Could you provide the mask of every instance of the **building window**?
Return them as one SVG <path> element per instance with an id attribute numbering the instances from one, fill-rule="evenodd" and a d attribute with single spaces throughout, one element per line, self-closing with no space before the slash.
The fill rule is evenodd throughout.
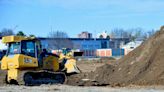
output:
<path id="1" fill-rule="evenodd" d="M 107 48 L 107 42 L 105 41 L 103 42 L 101 42 L 101 48 Z"/>
<path id="2" fill-rule="evenodd" d="M 82 45 L 82 49 L 83 47 L 84 49 L 87 48 L 87 45 Z"/>
<path id="3" fill-rule="evenodd" d="M 91 49 L 93 49 L 93 45 L 89 45 L 87 46 Z"/>
<path id="4" fill-rule="evenodd" d="M 95 45 L 95 48 L 99 48 L 99 45 Z"/>

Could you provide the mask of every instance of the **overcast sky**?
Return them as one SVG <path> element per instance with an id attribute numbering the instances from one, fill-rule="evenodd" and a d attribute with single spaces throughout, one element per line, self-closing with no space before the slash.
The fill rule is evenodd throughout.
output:
<path id="1" fill-rule="evenodd" d="M 0 29 L 5 28 L 11 28 L 15 30 L 15 32 L 21 30 L 28 34 L 34 34 L 38 36 L 42 36 L 46 37 L 51 30 L 51 29 L 55 30 L 59 30 L 67 32 L 70 37 L 76 37 L 79 32 L 83 31 L 88 31 L 94 34 L 97 33 L 107 30 L 108 33 L 112 29 L 117 28 L 121 28 L 128 29 L 133 28 L 140 27 L 146 30 L 157 29 L 159 29 L 160 26 L 164 24 L 164 0 L 0 0 Z"/>

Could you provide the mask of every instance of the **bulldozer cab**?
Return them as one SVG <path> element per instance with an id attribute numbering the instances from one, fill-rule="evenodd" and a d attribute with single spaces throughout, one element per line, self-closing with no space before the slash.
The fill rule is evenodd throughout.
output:
<path id="1" fill-rule="evenodd" d="M 35 58 L 38 58 L 41 51 L 40 43 L 38 41 L 34 40 L 23 40 L 19 42 L 14 42 L 8 43 L 7 57 L 8 56 L 17 54 L 21 54 Z"/>
<path id="2" fill-rule="evenodd" d="M 2 59 L 1 69 L 7 70 L 8 69 L 14 69 L 12 68 L 16 69 L 18 68 L 22 69 L 20 68 L 38 67 L 38 60 L 40 59 L 38 59 L 41 52 L 41 48 L 40 41 L 34 38 L 29 38 L 18 36 L 6 36 L 2 38 L 2 42 L 8 45 L 8 48 L 6 54 Z"/>

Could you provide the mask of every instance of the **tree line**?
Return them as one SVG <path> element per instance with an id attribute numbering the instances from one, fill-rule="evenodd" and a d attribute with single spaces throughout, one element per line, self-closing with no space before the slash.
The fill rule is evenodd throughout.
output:
<path id="1" fill-rule="evenodd" d="M 154 30 L 145 31 L 144 29 L 140 28 L 126 29 L 118 28 L 114 28 L 116 29 L 110 30 L 112 31 L 108 34 L 106 38 L 128 38 L 132 41 L 138 40 L 142 40 L 143 41 L 147 39 L 153 35 L 154 35 L 156 31 Z M 100 35 L 99 38 L 103 38 L 103 35 Z"/>
<path id="2" fill-rule="evenodd" d="M 58 31 L 53 31 L 49 32 L 47 37 L 52 39 L 50 40 L 48 40 L 48 48 L 51 49 L 56 49 L 69 48 L 73 48 L 73 44 L 71 40 L 69 38 L 68 34 L 65 32 L 57 30 Z M 13 33 L 15 32 L 11 29 L 7 28 L 3 28 L 0 32 L 0 37 L 13 35 L 18 36 L 25 36 L 32 37 L 36 37 L 36 36 L 32 34 L 31 35 L 27 35 L 22 31 L 18 31 L 17 33 Z"/>
<path id="3" fill-rule="evenodd" d="M 140 40 L 144 41 L 145 40 L 152 36 L 154 33 L 155 35 L 155 30 L 146 31 L 146 33 L 142 28 L 138 28 L 130 29 L 126 30 L 121 28 L 116 28 L 112 30 L 111 30 L 110 34 L 106 36 L 107 39 L 114 38 L 129 38 L 131 41 Z M 73 43 L 69 38 L 68 34 L 65 32 L 58 30 L 57 31 L 53 31 L 49 32 L 47 37 L 51 39 L 51 40 L 48 41 L 48 48 L 50 49 L 54 49 L 69 48 L 73 48 Z M 5 28 L 0 31 L 0 37 L 12 35 L 23 36 L 27 36 L 23 31 L 19 31 L 15 34 L 12 29 Z M 27 35 L 30 37 L 36 37 L 35 35 L 31 34 L 32 35 Z M 102 34 L 101 36 L 100 34 L 99 38 L 103 38 Z"/>
<path id="4" fill-rule="evenodd" d="M 7 28 L 3 28 L 0 32 L 0 37 L 13 35 L 20 36 L 27 36 L 23 31 L 19 31 L 16 33 L 11 29 Z M 30 33 L 29 37 L 35 37 L 35 35 L 31 34 Z"/>

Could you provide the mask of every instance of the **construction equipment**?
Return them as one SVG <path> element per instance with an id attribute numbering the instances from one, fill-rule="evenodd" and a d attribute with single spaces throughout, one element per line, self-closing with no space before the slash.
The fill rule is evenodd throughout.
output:
<path id="1" fill-rule="evenodd" d="M 64 69 L 60 67 L 59 61 L 59 57 L 56 55 L 51 54 L 47 53 L 46 54 L 42 52 L 41 44 L 39 40 L 35 38 L 24 37 L 18 36 L 5 36 L 7 37 L 3 37 L 2 40 L 4 43 L 8 45 L 8 47 L 7 54 L 2 58 L 1 65 L 1 69 L 3 70 L 7 70 L 6 81 L 8 83 L 26 85 L 31 85 L 50 84 L 56 84 L 60 83 L 61 84 L 65 83 L 67 79 L 65 73 L 60 71 Z M 71 70 L 69 68 L 76 65 L 70 65 L 74 63 L 72 63 L 67 65 L 68 62 L 67 61 L 64 68 L 67 70 Z M 70 73 L 72 72 L 68 72 L 66 73 Z"/>
<path id="2" fill-rule="evenodd" d="M 59 61 L 61 61 L 60 65 L 62 66 L 60 66 L 61 68 L 64 67 L 63 70 L 67 71 L 65 72 L 69 74 L 76 73 L 80 73 L 80 71 L 78 67 L 76 65 L 76 60 L 75 56 L 78 56 L 77 53 L 73 52 L 71 49 L 67 48 L 63 48 L 62 51 L 62 53 L 60 53 L 59 58 L 60 56 Z M 81 53 L 80 57 L 82 55 Z"/>

